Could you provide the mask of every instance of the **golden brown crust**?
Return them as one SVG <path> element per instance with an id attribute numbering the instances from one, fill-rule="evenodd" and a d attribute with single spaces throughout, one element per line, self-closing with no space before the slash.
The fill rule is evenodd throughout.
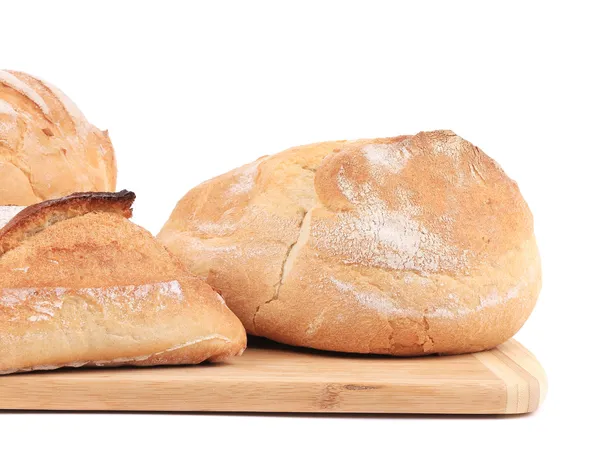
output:
<path id="1" fill-rule="evenodd" d="M 21 211 L 0 230 L 0 256 L 13 249 L 26 239 L 59 222 L 94 212 L 105 212 L 118 214 L 129 219 L 132 215 L 132 205 L 135 200 L 135 193 L 125 190 L 116 193 L 104 192 L 75 193 L 62 198 L 48 200 L 31 206 Z"/>
<path id="2" fill-rule="evenodd" d="M 115 191 L 117 172 L 114 151 L 107 132 L 99 130 L 88 122 L 82 113 L 64 93 L 49 83 L 21 72 L 0 70 L 0 205 L 31 205 L 47 199 L 56 198 L 78 191 Z"/>
<path id="3" fill-rule="evenodd" d="M 291 149 L 238 169 L 196 187 L 181 200 L 158 237 L 191 269 L 220 291 L 249 332 L 290 344 L 329 350 L 404 355 L 471 352 L 493 347 L 516 333 L 531 312 L 540 289 L 541 273 L 531 214 L 516 185 L 493 160 L 476 147 L 448 130 L 391 138 L 323 143 Z"/>
<path id="4" fill-rule="evenodd" d="M 190 273 L 150 233 L 129 221 L 133 192 L 79 194 L 28 208 L 6 230 L 14 232 L 9 242 L 13 245 L 0 256 L 0 323 L 5 324 L 0 330 L 0 373 L 67 366 L 140 365 L 198 363 L 204 360 L 221 360 L 241 353 L 246 347 L 245 331 L 240 322 L 217 294 L 204 282 Z"/>

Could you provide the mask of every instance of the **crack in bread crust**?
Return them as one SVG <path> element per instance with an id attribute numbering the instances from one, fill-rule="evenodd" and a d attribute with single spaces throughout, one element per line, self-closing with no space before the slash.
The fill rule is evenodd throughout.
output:
<path id="1" fill-rule="evenodd" d="M 275 292 L 273 297 L 257 307 L 252 320 L 255 333 L 257 329 L 256 322 L 256 318 L 260 310 L 263 306 L 279 299 L 279 293 L 286 274 L 286 266 L 292 252 L 303 236 L 303 231 L 305 227 L 310 227 L 310 221 L 306 221 L 309 214 L 312 209 L 308 210 L 304 210 L 299 224 L 298 235 L 295 241 L 289 245 L 281 266 L 281 270 L 278 282 L 275 287 Z"/>
<path id="2" fill-rule="evenodd" d="M 135 199 L 135 193 L 124 190 L 117 193 L 100 192 L 76 193 L 62 198 L 45 201 L 26 208 L 19 213 L 0 230 L 0 258 L 9 251 L 17 247 L 26 240 L 57 223 L 65 220 L 95 212 L 106 212 L 119 214 L 126 218 L 130 218 L 132 214 L 132 205 Z"/>
<path id="3" fill-rule="evenodd" d="M 347 352 L 367 352 L 398 355 L 453 354 L 478 351 L 492 347 L 512 336 L 521 326 L 535 304 L 540 286 L 540 268 L 531 214 L 516 185 L 493 160 L 475 146 L 448 130 L 377 139 L 320 143 L 292 148 L 265 159 L 252 183 L 246 183 L 247 166 L 227 173 L 190 191 L 178 205 L 159 236 L 175 254 L 181 253 L 195 273 L 207 275 L 252 333 L 292 345 Z M 238 273 L 234 270 L 238 260 L 238 249 L 252 249 L 251 265 Z M 241 221 L 250 205 L 254 221 Z M 215 207 L 207 206 L 207 200 L 217 198 L 221 201 Z M 211 262 L 211 248 L 219 257 L 216 263 Z M 245 187 L 232 194 L 231 185 Z M 226 255 L 224 249 L 236 249 L 236 254 Z M 302 211 L 309 211 L 299 226 Z M 199 240 L 198 249 L 188 244 Z"/>

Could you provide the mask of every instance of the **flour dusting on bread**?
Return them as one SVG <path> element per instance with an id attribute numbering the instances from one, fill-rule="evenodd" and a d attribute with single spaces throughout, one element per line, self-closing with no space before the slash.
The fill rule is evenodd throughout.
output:
<path id="1" fill-rule="evenodd" d="M 83 114 L 72 101 L 59 89 L 47 82 L 22 72 L 0 70 L 0 147 L 4 148 L 0 155 L 0 205 L 32 205 L 41 201 L 65 196 L 74 192 L 115 191 L 117 171 L 114 152 L 108 133 L 100 130 L 88 122 Z"/>
<path id="2" fill-rule="evenodd" d="M 418 218 L 418 214 L 423 208 L 412 204 L 407 193 L 401 190 L 397 198 L 405 204 L 399 209 L 394 211 L 390 209 L 384 200 L 380 199 L 372 182 L 359 183 L 350 181 L 346 176 L 342 166 L 337 179 L 342 193 L 356 208 L 352 211 L 338 213 L 336 220 L 328 223 L 315 222 L 313 231 L 316 247 L 339 256 L 346 264 L 361 264 L 367 266 L 377 266 L 397 270 L 404 269 L 428 273 L 442 271 L 456 271 L 466 267 L 468 263 L 468 251 L 460 249 L 449 243 L 441 236 L 428 230 Z"/>
<path id="3" fill-rule="evenodd" d="M 196 364 L 206 360 L 220 361 L 242 353 L 246 345 L 246 336 L 242 324 L 224 304 L 222 298 L 198 277 L 192 274 L 147 231 L 129 221 L 135 194 L 124 191 L 119 193 L 78 193 L 62 198 L 47 201 L 25 208 L 0 229 L 0 324 L 0 373 L 84 365 L 137 365 Z"/>
<path id="4" fill-rule="evenodd" d="M 9 86 L 27 98 L 32 102 L 46 115 L 50 115 L 50 110 L 48 106 L 41 96 L 31 87 L 27 84 L 8 71 L 0 70 L 0 83 Z"/>
<path id="5" fill-rule="evenodd" d="M 182 199 L 158 237 L 196 273 L 209 279 L 251 333 L 293 345 L 336 351 L 406 355 L 473 352 L 491 348 L 511 337 L 518 330 L 531 312 L 540 289 L 540 267 L 531 214 L 517 187 L 489 156 L 451 131 L 442 130 L 380 139 L 326 142 L 292 148 L 263 161 L 257 178 L 248 165 L 197 186 Z M 246 254 L 244 249 L 269 249 L 260 256 Z"/>
<path id="6" fill-rule="evenodd" d="M 236 174 L 237 180 L 229 187 L 228 192 L 233 195 L 239 195 L 244 194 L 250 192 L 255 185 L 255 180 L 258 173 L 258 169 L 262 159 L 257 160 L 257 161 L 238 170 Z"/>
<path id="7" fill-rule="evenodd" d="M 367 160 L 371 166 L 371 173 L 377 178 L 385 177 L 385 172 L 400 172 L 403 168 L 411 156 L 406 147 L 405 142 L 396 142 L 398 143 L 372 144 L 366 144 L 361 150 Z"/>
<path id="8" fill-rule="evenodd" d="M 0 99 L 0 114 L 5 115 L 7 115 L 14 118 L 17 116 L 17 112 L 15 110 L 9 103 L 5 101 Z"/>
<path id="9" fill-rule="evenodd" d="M 168 305 L 173 306 L 184 302 L 184 296 L 179 281 L 168 281 L 141 285 L 131 285 L 107 287 L 71 289 L 61 287 L 32 289 L 34 288 L 0 288 L 0 307 L 10 307 L 8 321 L 16 321 L 25 316 L 31 321 L 39 321 L 52 319 L 63 306 L 65 299 L 76 300 L 85 304 L 101 306 L 110 304 L 130 313 L 140 313 L 145 311 L 150 299 L 157 303 L 157 311 L 166 309 Z"/>
<path id="10" fill-rule="evenodd" d="M 415 309 L 410 309 L 399 307 L 394 301 L 384 294 L 374 291 L 361 291 L 352 283 L 342 281 L 330 275 L 329 280 L 339 291 L 349 294 L 358 302 L 360 306 L 369 310 L 385 315 L 401 315 L 405 317 L 418 318 L 423 315 Z"/>
<path id="11" fill-rule="evenodd" d="M 38 79 L 38 81 L 47 87 L 62 105 L 72 120 L 79 135 L 84 136 L 92 130 L 92 126 L 81 111 L 71 99 L 67 96 L 58 88 L 52 84 L 44 80 Z"/>

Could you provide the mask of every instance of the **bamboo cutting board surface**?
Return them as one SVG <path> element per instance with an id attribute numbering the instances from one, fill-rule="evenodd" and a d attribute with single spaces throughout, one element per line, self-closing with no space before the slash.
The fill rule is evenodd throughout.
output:
<path id="1" fill-rule="evenodd" d="M 515 340 L 511 340 L 491 351 L 458 356 L 434 356 L 418 358 L 348 355 L 296 349 L 256 339 L 245 354 L 229 363 L 178 367 L 100 369 L 74 369 L 0 376 L 0 409 L 32 410 L 173 411 L 358 413 L 510 414 L 530 412 L 538 408 L 545 395 L 546 383 L 544 371 L 533 355 Z"/>

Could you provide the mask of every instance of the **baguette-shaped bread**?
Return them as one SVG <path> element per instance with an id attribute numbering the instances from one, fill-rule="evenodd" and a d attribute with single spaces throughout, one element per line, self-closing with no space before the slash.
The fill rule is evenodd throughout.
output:
<path id="1" fill-rule="evenodd" d="M 178 204 L 158 238 L 191 269 L 219 291 L 244 324 L 248 332 L 293 345 L 336 351 L 406 355 L 473 352 L 491 348 L 508 339 L 521 327 L 533 308 L 541 286 L 540 262 L 533 231 L 533 218 L 515 183 L 481 150 L 447 130 L 385 139 L 328 142 L 294 148 L 257 161 L 202 184 L 190 191 Z"/>
<path id="2" fill-rule="evenodd" d="M 0 373 L 83 365 L 96 366 L 177 364 L 194 364 L 206 360 L 219 361 L 242 353 L 246 345 L 245 332 L 240 322 L 226 306 L 220 296 L 199 278 L 190 273 L 148 232 L 129 221 L 134 194 L 124 191 L 119 193 L 83 193 L 41 203 L 24 209 L 0 230 Z"/>
<path id="3" fill-rule="evenodd" d="M 21 72 L 0 70 L 0 205 L 31 205 L 44 200 L 61 197 L 77 191 L 114 191 L 117 172 L 113 147 L 106 131 L 101 131 L 89 123 L 77 106 L 58 88 L 47 82 Z"/>

